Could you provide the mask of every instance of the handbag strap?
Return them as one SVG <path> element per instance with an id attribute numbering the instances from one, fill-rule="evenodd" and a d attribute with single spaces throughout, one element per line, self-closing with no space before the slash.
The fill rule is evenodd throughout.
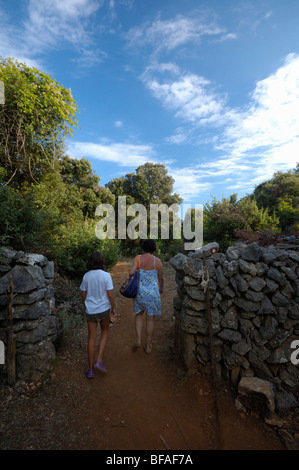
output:
<path id="1" fill-rule="evenodd" d="M 138 254 L 137 261 L 137 270 L 139 270 L 140 254 L 139 256 Z"/>

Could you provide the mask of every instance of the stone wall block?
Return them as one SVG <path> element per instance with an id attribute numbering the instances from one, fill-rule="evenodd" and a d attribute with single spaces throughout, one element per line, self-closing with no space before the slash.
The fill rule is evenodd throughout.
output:
<path id="1" fill-rule="evenodd" d="M 26 293 L 45 286 L 45 281 L 44 276 L 42 270 L 39 266 L 24 266 L 16 265 L 10 271 L 0 278 L 0 294 L 5 294 L 9 291 L 10 277 L 12 277 L 13 284 L 14 288 L 14 293 Z"/>
<path id="2" fill-rule="evenodd" d="M 279 390 L 292 393 L 299 401 L 299 368 L 290 362 L 290 344 L 293 338 L 297 339 L 299 334 L 299 252 L 287 249 L 278 249 L 274 246 L 264 248 L 255 243 L 237 243 L 227 249 L 226 253 L 215 253 L 206 259 L 209 273 L 209 288 L 214 340 L 217 370 L 221 370 L 222 377 L 229 380 L 235 385 L 241 377 L 259 378 L 277 386 Z M 203 265 L 201 255 L 197 254 L 189 254 L 186 260 L 180 255 L 173 264 L 176 272 L 180 274 L 181 289 L 181 314 L 175 330 L 177 335 L 191 334 L 195 336 L 196 351 L 195 355 L 200 372 L 211 374 L 211 367 L 209 355 L 209 337 L 205 294 L 201 286 Z M 180 307 L 178 301 L 175 306 L 176 313 Z"/>
<path id="3" fill-rule="evenodd" d="M 29 348 L 27 350 L 23 347 L 23 351 L 20 351 L 17 357 L 17 362 L 18 378 L 25 380 L 36 379 L 41 377 L 51 369 L 52 362 L 55 358 L 56 354 L 54 345 L 50 342 L 46 340 L 43 340 L 39 342 L 34 344 L 28 343 Z"/>
<path id="4" fill-rule="evenodd" d="M 14 250 L 9 247 L 0 247 L 0 298 L 0 335 L 6 346 L 7 337 L 6 332 L 8 317 L 8 304 L 10 288 L 10 279 L 12 279 L 14 292 L 13 307 L 13 326 L 16 342 L 16 378 L 24 380 L 39 377 L 51 368 L 51 362 L 55 355 L 55 349 L 54 342 L 57 337 L 57 318 L 53 315 L 55 304 L 55 291 L 52 285 L 54 276 L 54 263 L 41 254 L 27 253 Z M 5 380 L 5 371 L 3 367 L 0 377 Z"/>
<path id="5" fill-rule="evenodd" d="M 262 257 L 263 253 L 263 249 L 256 243 L 251 243 L 251 244 L 243 246 L 240 247 L 241 257 L 246 261 L 251 261 L 257 263 Z"/>
<path id="6" fill-rule="evenodd" d="M 238 260 L 241 254 L 239 248 L 236 246 L 231 246 L 227 249 L 226 253 L 226 257 L 228 261 L 233 261 Z"/>
<path id="7" fill-rule="evenodd" d="M 275 409 L 275 394 L 272 386 L 270 382 L 260 379 L 256 377 L 243 377 L 240 381 L 238 387 L 238 398 L 241 403 L 246 407 L 259 414 L 260 416 L 267 417 L 271 416 Z"/>
<path id="8" fill-rule="evenodd" d="M 239 274 L 236 274 L 234 277 L 235 280 L 237 285 L 238 291 L 242 293 L 246 291 L 249 287 L 249 285 L 247 281 Z"/>
<path id="9" fill-rule="evenodd" d="M 242 337 L 242 336 L 239 332 L 232 330 L 228 328 L 225 328 L 217 334 L 222 339 L 229 342 L 234 343 L 238 343 L 241 341 Z"/>
<path id="10" fill-rule="evenodd" d="M 257 292 L 261 292 L 264 287 L 266 286 L 266 282 L 265 280 L 261 278 L 256 276 L 257 277 L 253 277 L 249 282 L 249 288 Z"/>
<path id="11" fill-rule="evenodd" d="M 184 307 L 188 308 L 197 312 L 205 311 L 206 309 L 206 302 L 204 301 L 192 299 L 191 297 L 187 296 L 185 296 L 183 300 L 183 303 Z"/>
<path id="12" fill-rule="evenodd" d="M 285 279 L 284 274 L 281 273 L 278 268 L 272 267 L 268 270 L 268 271 L 266 275 L 269 278 L 278 284 L 278 285 L 283 286 L 285 281 Z"/>
<path id="13" fill-rule="evenodd" d="M 242 258 L 241 258 L 238 260 L 240 271 L 241 272 L 245 274 L 249 274 L 253 276 L 255 276 L 257 273 L 257 269 L 255 265 L 251 262 L 249 262 L 245 260 Z"/>
<path id="14" fill-rule="evenodd" d="M 223 318 L 221 321 L 221 325 L 223 328 L 227 328 L 231 329 L 236 330 L 238 329 L 239 317 L 238 319 L 237 311 L 236 307 L 233 306 L 229 309 L 228 309 Z"/>
<path id="15" fill-rule="evenodd" d="M 246 355 L 252 348 L 252 345 L 250 341 L 250 340 L 241 339 L 241 341 L 232 344 L 232 350 L 238 354 L 244 356 L 242 355 Z"/>
<path id="16" fill-rule="evenodd" d="M 47 279 L 52 279 L 54 276 L 54 263 L 55 262 L 51 261 L 44 266 L 42 268 L 44 276 Z"/>
<path id="17" fill-rule="evenodd" d="M 187 293 L 192 299 L 197 300 L 205 301 L 206 295 L 203 289 L 198 286 L 186 286 L 186 291 Z"/>

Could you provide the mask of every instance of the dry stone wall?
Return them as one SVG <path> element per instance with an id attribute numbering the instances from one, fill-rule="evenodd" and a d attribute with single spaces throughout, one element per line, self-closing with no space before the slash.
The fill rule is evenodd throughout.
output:
<path id="1" fill-rule="evenodd" d="M 7 371 L 8 316 L 10 292 L 10 278 L 13 283 L 13 330 L 16 348 L 16 378 L 25 380 L 39 377 L 51 368 L 51 363 L 56 355 L 54 343 L 57 337 L 57 321 L 54 312 L 55 303 L 53 283 L 54 273 L 54 263 L 42 255 L 36 254 L 29 254 L 6 247 L 0 247 L 0 340 L 5 346 L 5 364 L 0 365 L 0 377 L 5 378 Z"/>
<path id="2" fill-rule="evenodd" d="M 217 244 L 208 245 L 187 256 L 180 253 L 169 261 L 176 271 L 177 295 L 174 300 L 174 327 L 176 348 L 188 369 L 194 369 L 204 374 L 211 374 L 211 352 L 209 336 L 209 317 L 207 310 L 207 294 L 210 299 L 210 311 L 213 351 L 218 376 L 237 385 L 243 377 L 256 377 L 270 382 L 273 387 L 291 397 L 299 397 L 299 366 L 292 363 L 291 358 L 293 341 L 299 340 L 299 253 L 295 250 L 278 249 L 274 246 L 264 248 L 255 243 L 248 244 L 238 243 L 228 248 L 225 253 L 212 254 L 213 249 Z M 205 291 L 204 263 L 203 255 L 206 251 L 206 264 L 208 275 L 208 295 Z"/>

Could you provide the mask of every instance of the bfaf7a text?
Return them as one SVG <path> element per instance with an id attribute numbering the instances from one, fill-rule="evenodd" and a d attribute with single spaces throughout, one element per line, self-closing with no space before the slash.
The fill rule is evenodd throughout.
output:
<path id="1" fill-rule="evenodd" d="M 135 203 L 127 207 L 126 202 L 126 196 L 118 196 L 117 213 L 115 209 L 112 205 L 105 203 L 98 205 L 95 212 L 96 217 L 101 217 L 96 226 L 95 231 L 96 236 L 100 239 L 123 239 L 130 238 L 131 240 L 142 239 L 148 239 L 148 232 L 151 239 L 158 239 L 160 231 L 160 239 L 170 239 L 170 219 L 172 218 L 171 238 L 178 240 L 182 238 L 182 228 L 185 242 L 184 246 L 185 250 L 196 250 L 203 246 L 203 204 L 198 204 L 192 209 L 190 204 L 172 204 L 170 207 L 165 204 L 150 204 L 149 213 L 143 204 Z M 127 218 L 133 218 L 127 225 Z M 179 215 L 184 215 L 183 220 Z"/>
<path id="2" fill-rule="evenodd" d="M 190 455 L 178 454 L 170 454 L 172 455 L 166 454 L 152 454 L 145 459 L 140 457 L 128 457 L 118 456 L 113 453 L 113 457 L 108 457 L 106 460 L 106 464 L 109 465 L 113 464 L 116 465 L 125 465 L 123 464 L 131 465 L 136 468 L 140 463 L 145 462 L 152 464 L 150 465 L 163 464 L 194 464 Z"/>

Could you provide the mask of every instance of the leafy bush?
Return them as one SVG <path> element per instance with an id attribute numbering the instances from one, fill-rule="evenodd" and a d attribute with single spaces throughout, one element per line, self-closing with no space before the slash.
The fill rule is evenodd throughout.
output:
<path id="1" fill-rule="evenodd" d="M 295 169 L 284 172 L 276 172 L 271 179 L 258 185 L 255 189 L 253 194 L 257 202 L 258 208 L 267 208 L 270 214 L 276 213 L 276 214 L 279 219 L 279 226 L 282 231 L 287 231 L 298 230 L 299 226 L 299 163 Z"/>
<path id="2" fill-rule="evenodd" d="M 51 256 L 56 259 L 58 270 L 61 275 L 66 275 L 75 278 L 80 278 L 86 271 L 86 263 L 94 251 L 100 251 L 104 254 L 106 261 L 106 268 L 109 269 L 118 261 L 120 253 L 118 241 L 109 239 L 101 240 L 95 236 L 94 223 L 72 223 L 62 226 L 60 235 L 57 241 L 51 248 Z"/>
<path id="3" fill-rule="evenodd" d="M 32 194 L 22 194 L 8 187 L 2 186 L 0 189 L 0 212 L 1 216 L 0 233 L 0 245 L 12 245 L 15 249 L 27 251 L 36 249 L 39 250 L 42 244 L 45 242 L 43 229 L 46 221 L 46 216 L 44 212 L 37 207 L 36 200 Z"/>
<path id="4" fill-rule="evenodd" d="M 224 251 L 238 239 L 238 235 L 242 230 L 247 232 L 254 231 L 262 231 L 267 230 L 278 231 L 279 220 L 275 214 L 270 215 L 267 209 L 259 208 L 254 200 L 247 196 L 236 203 L 236 197 L 232 196 L 230 199 L 223 198 L 221 202 L 215 200 L 211 205 L 207 204 L 204 208 L 204 243 L 216 241 L 218 243 L 221 251 Z"/>
<path id="5" fill-rule="evenodd" d="M 245 220 L 241 214 L 239 208 L 232 204 L 227 199 L 223 199 L 221 203 L 215 199 L 212 204 L 208 204 L 204 207 L 203 226 L 204 243 L 213 242 L 217 242 L 221 251 L 225 251 L 235 240 L 235 231 L 238 229 L 244 228 Z"/>

